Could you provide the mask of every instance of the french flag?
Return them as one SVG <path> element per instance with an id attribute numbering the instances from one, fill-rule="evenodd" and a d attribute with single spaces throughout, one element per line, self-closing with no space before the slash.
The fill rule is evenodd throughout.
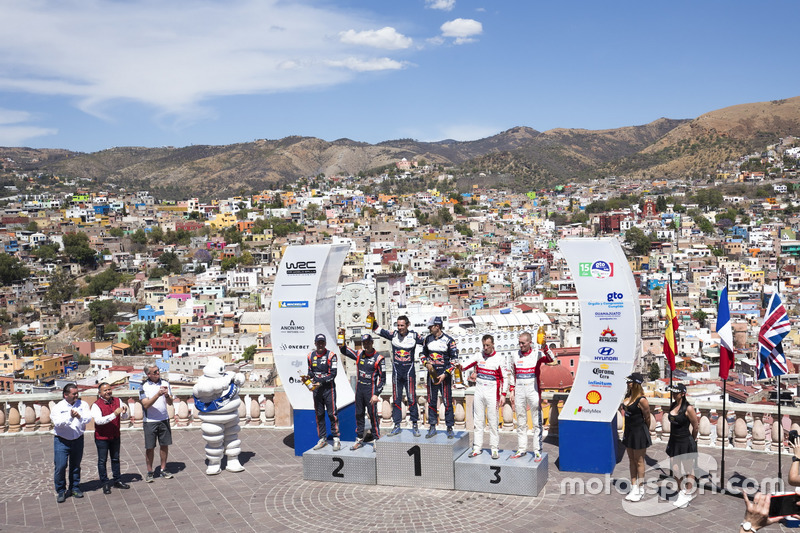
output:
<path id="1" fill-rule="evenodd" d="M 724 380 L 728 378 L 730 369 L 734 367 L 734 357 L 732 327 L 730 315 L 727 285 L 720 293 L 717 316 L 716 326 L 716 330 L 720 338 L 720 352 L 719 377 Z"/>

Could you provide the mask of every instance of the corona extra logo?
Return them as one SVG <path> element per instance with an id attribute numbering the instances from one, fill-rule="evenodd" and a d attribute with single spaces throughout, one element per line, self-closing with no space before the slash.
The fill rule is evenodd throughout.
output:
<path id="1" fill-rule="evenodd" d="M 590 403 L 588 404 L 594 405 L 598 404 L 601 400 L 602 398 L 601 394 L 597 391 L 596 390 L 592 390 L 587 393 L 586 398 L 586 400 Z"/>

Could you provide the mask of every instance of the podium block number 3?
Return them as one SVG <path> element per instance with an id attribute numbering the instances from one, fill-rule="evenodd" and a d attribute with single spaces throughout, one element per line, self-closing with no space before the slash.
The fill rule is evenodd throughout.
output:
<path id="1" fill-rule="evenodd" d="M 418 477 L 422 477 L 421 456 L 421 450 L 419 446 L 415 445 L 407 451 L 408 455 L 414 458 L 414 476 Z"/>
<path id="2" fill-rule="evenodd" d="M 492 466 L 491 465 L 490 470 L 494 472 L 494 478 L 489 481 L 490 484 L 499 484 L 501 481 L 500 473 L 501 471 L 501 467 L 497 466 Z"/>

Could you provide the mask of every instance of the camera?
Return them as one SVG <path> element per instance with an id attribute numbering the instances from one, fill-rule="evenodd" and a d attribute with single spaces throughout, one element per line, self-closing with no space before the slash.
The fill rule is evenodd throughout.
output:
<path id="1" fill-rule="evenodd" d="M 796 430 L 790 430 L 789 434 L 788 435 L 788 440 L 790 444 L 794 445 L 797 443 L 798 435 L 798 431 Z"/>

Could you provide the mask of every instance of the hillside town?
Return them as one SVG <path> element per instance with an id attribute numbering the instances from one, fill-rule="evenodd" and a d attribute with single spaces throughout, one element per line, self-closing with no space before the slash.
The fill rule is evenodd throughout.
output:
<path id="1" fill-rule="evenodd" d="M 721 164 L 714 176 L 643 180 L 614 177 L 518 193 L 479 184 L 490 177 L 476 174 L 466 191 L 454 170 L 404 158 L 375 176 L 319 176 L 299 178 L 292 187 L 215 199 L 166 200 L 147 190 L 128 190 L 124 184 L 28 173 L 9 157 L 2 162 L 0 288 L 0 395 L 52 392 L 75 380 L 81 388 L 94 388 L 102 380 L 134 391 L 142 385 L 144 364 L 155 362 L 175 386 L 192 386 L 209 357 L 217 356 L 247 375 L 247 387 L 279 386 L 270 334 L 270 306 L 276 271 L 286 247 L 301 244 L 345 244 L 351 249 L 341 275 L 336 304 L 336 328 L 345 328 L 348 344 L 358 345 L 370 309 L 381 326 L 391 327 L 398 315 L 408 315 L 412 330 L 424 333 L 429 317 L 440 316 L 464 358 L 479 353 L 482 334 L 495 334 L 499 354 L 516 351 L 519 332 L 544 326 L 548 344 L 561 364 L 545 369 L 543 390 L 568 393 L 578 365 L 581 341 L 580 314 L 573 278 L 556 245 L 563 238 L 613 236 L 623 243 L 640 294 L 642 343 L 636 369 L 649 377 L 651 394 L 664 395 L 669 373 L 662 350 L 665 327 L 665 287 L 670 282 L 679 322 L 676 379 L 687 384 L 691 398 L 720 400 L 719 339 L 715 326 L 719 290 L 728 283 L 735 344 L 735 367 L 727 387 L 730 403 L 776 403 L 774 384 L 756 380 L 757 337 L 763 314 L 763 294 L 780 291 L 793 324 L 799 319 L 800 185 L 797 175 L 800 141 L 786 137 L 755 153 Z M 792 406 L 798 398 L 795 366 L 800 364 L 800 334 L 795 327 L 783 342 L 790 368 L 782 403 Z M 386 351 L 386 341 L 378 340 L 375 348 Z"/>

